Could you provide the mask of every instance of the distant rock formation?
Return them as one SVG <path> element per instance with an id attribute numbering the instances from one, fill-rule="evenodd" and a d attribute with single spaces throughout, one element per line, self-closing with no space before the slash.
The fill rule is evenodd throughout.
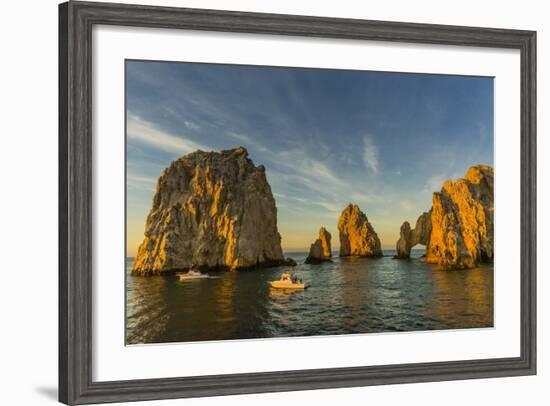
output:
<path id="1" fill-rule="evenodd" d="M 319 238 L 311 245 L 308 257 L 307 257 L 305 262 L 309 264 L 314 264 L 324 262 L 330 262 L 332 257 L 331 244 L 331 234 L 323 227 L 321 227 L 319 233 Z"/>
<path id="2" fill-rule="evenodd" d="M 350 203 L 342 212 L 338 221 L 338 225 L 340 244 L 340 257 L 350 256 L 373 257 L 378 257 L 383 256 L 381 248 L 381 244 L 378 236 L 369 222 L 367 216 L 362 212 L 358 206 Z"/>
<path id="3" fill-rule="evenodd" d="M 494 194 L 493 190 L 494 180 L 493 168 L 485 165 L 479 165 L 469 168 L 464 178 L 455 181 L 447 180 L 440 191 L 433 194 L 432 207 L 428 213 L 424 213 L 418 220 L 415 229 L 411 231 L 407 221 L 401 227 L 400 238 L 396 244 L 398 258 L 408 258 L 412 247 L 418 243 L 427 245 L 425 262 L 436 264 L 446 269 L 461 269 L 472 268 L 481 262 L 492 262 L 494 254 Z"/>
<path id="4" fill-rule="evenodd" d="M 406 220 L 402 225 L 400 231 L 400 238 L 397 243 L 396 248 L 397 253 L 396 257 L 400 259 L 405 259 L 410 258 L 410 252 L 413 247 L 418 244 L 427 245 L 429 241 L 431 233 L 431 209 L 430 212 L 424 212 L 417 220 L 415 228 L 411 230 L 410 225 Z"/>
<path id="5" fill-rule="evenodd" d="M 237 269 L 288 264 L 292 265 L 293 261 L 284 259 L 281 244 L 281 238 L 277 228 L 277 211 L 274 199 L 262 165 L 255 167 L 244 147 L 218 152 L 197 151 L 180 158 L 163 171 L 157 182 L 157 187 L 146 223 L 144 240 L 139 247 L 132 271 L 132 275 L 154 275 L 176 270 L 183 270 L 196 267 L 205 268 Z"/>

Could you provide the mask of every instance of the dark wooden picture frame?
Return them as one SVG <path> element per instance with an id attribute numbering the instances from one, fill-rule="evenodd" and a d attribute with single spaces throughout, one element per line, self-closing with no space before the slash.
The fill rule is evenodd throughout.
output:
<path id="1" fill-rule="evenodd" d="M 82 2 L 69 2 L 59 5 L 59 401 L 68 404 L 80 404 L 224 395 L 449 380 L 527 375 L 536 374 L 536 32 L 526 31 L 298 16 Z M 319 37 L 518 49 L 521 55 L 521 289 L 521 352 L 518 358 L 509 358 L 307 370 L 139 380 L 95 382 L 92 378 L 92 139 L 92 29 L 95 24 L 128 26 Z"/>

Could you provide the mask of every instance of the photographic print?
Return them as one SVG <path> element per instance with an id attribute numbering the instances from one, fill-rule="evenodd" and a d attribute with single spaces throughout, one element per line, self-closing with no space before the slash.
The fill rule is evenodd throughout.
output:
<path id="1" fill-rule="evenodd" d="M 307 68 L 126 60 L 126 344 L 137 344 L 336 335 L 493 327 L 494 191 L 493 77 Z"/>

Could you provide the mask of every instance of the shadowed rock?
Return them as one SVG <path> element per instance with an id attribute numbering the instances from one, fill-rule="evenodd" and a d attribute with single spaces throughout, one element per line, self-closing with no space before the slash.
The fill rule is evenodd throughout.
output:
<path id="1" fill-rule="evenodd" d="M 159 177 L 155 194 L 145 227 L 145 238 L 139 247 L 132 271 L 133 275 L 151 275 L 197 267 L 205 268 L 237 269 L 292 264 L 284 259 L 281 247 L 281 238 L 277 229 L 277 208 L 262 165 L 255 167 L 244 147 L 219 152 L 209 152 L 197 151 L 176 160 Z"/>
<path id="2" fill-rule="evenodd" d="M 307 257 L 305 262 L 310 264 L 314 264 L 324 262 L 331 262 L 332 253 L 331 250 L 331 234 L 323 227 L 321 227 L 319 233 L 319 238 L 311 245 L 308 257 Z"/>
<path id="3" fill-rule="evenodd" d="M 367 216 L 362 212 L 358 206 L 350 203 L 342 212 L 338 221 L 338 226 L 340 242 L 340 256 L 380 257 L 383 256 L 381 248 L 381 244 L 378 236 L 369 222 Z"/>

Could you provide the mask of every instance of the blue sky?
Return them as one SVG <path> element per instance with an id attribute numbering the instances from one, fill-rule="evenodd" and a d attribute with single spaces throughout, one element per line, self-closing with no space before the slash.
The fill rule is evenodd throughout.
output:
<path id="1" fill-rule="evenodd" d="M 333 249 L 338 247 L 337 220 L 340 212 L 349 201 L 358 204 L 367 215 L 380 237 L 384 248 L 394 248 L 402 221 L 415 222 L 417 217 L 431 206 L 432 192 L 440 189 L 444 179 L 462 177 L 469 166 L 480 164 L 493 165 L 493 78 L 295 68 L 283 68 L 206 64 L 127 61 L 127 172 L 128 254 L 133 255 L 142 239 L 145 221 L 155 189 L 156 179 L 172 160 L 195 150 L 219 150 L 244 145 L 255 165 L 263 164 L 277 203 L 279 230 L 282 236 L 283 249 L 288 251 L 307 249 L 317 236 L 320 225 L 325 226 L 333 234 Z"/>

